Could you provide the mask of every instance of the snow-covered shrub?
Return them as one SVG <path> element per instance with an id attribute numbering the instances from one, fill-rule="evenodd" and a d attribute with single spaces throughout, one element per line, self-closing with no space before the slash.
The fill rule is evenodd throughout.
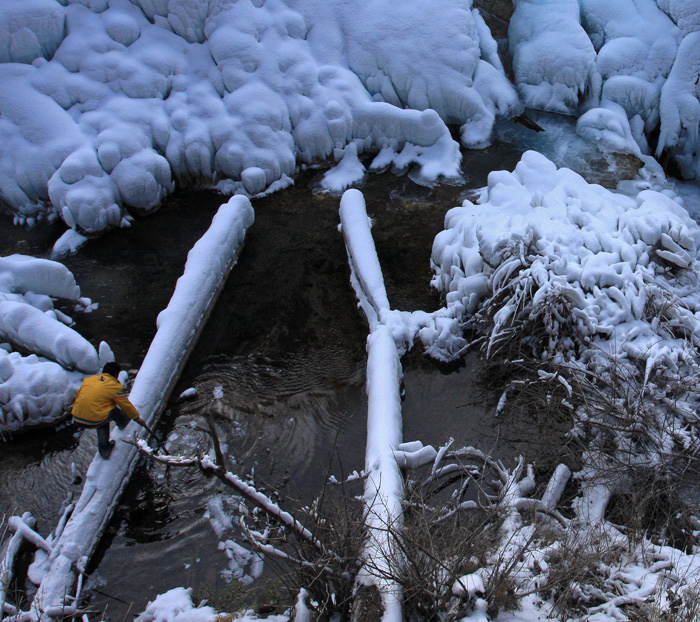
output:
<path id="1" fill-rule="evenodd" d="M 446 229 L 436 237 L 433 249 L 434 284 L 445 293 L 447 305 L 483 339 L 485 355 L 508 361 L 529 360 L 533 380 L 559 380 L 567 392 L 560 401 L 570 410 L 574 423 L 571 435 L 583 444 L 585 468 L 580 472 L 581 500 L 591 525 L 601 521 L 610 498 L 625 488 L 636 472 L 646 470 L 688 482 L 689 467 L 700 441 L 693 423 L 700 380 L 700 319 L 700 263 L 697 256 L 700 228 L 677 202 L 663 193 L 646 189 L 631 197 L 590 185 L 568 169 L 558 169 L 541 155 L 527 151 L 513 172 L 493 172 L 476 205 L 468 201 L 446 214 Z M 516 380 L 505 390 L 504 403 L 518 387 Z M 541 398 L 554 399 L 551 390 Z"/>
<path id="2" fill-rule="evenodd" d="M 492 347 L 511 333 L 519 336 L 524 325 L 541 325 L 536 341 L 526 341 L 536 359 L 561 361 L 581 359 L 581 346 L 586 345 L 585 363 L 594 366 L 600 358 L 595 352 L 637 362 L 647 377 L 656 369 L 659 373 L 677 373 L 688 361 L 689 348 L 695 348 L 700 296 L 694 286 L 700 276 L 697 249 L 700 244 L 700 228 L 678 203 L 664 193 L 644 189 L 633 198 L 585 182 L 579 175 L 565 168 L 560 169 L 538 153 L 526 152 L 513 172 L 494 171 L 476 204 L 469 201 L 449 211 L 445 218 L 446 229 L 436 236 L 433 248 L 434 285 L 445 294 L 447 305 L 458 316 L 490 322 L 489 341 Z M 648 306 L 664 291 L 671 293 L 672 322 L 649 316 Z"/>
<path id="3" fill-rule="evenodd" d="M 487 143 L 496 117 L 514 115 L 521 107 L 494 51 L 496 46 L 483 20 L 467 6 L 444 0 L 428 4 L 415 0 L 400 5 L 385 1 L 363 4 L 362 10 L 350 9 L 343 0 L 307 0 L 254 2 L 174 0 L 77 1 L 35 0 L 0 4 L 0 24 L 10 34 L 0 52 L 0 141 L 12 158 L 0 158 L 0 192 L 21 220 L 38 216 L 58 217 L 82 234 L 93 234 L 124 223 L 125 207 L 151 211 L 174 186 L 174 180 L 233 180 L 226 189 L 255 195 L 278 182 L 288 183 L 298 163 L 341 154 L 349 143 L 359 152 L 384 149 L 383 159 L 418 163 L 425 178 L 458 177 L 460 155 L 445 123 L 461 124 L 463 143 L 473 146 Z"/>

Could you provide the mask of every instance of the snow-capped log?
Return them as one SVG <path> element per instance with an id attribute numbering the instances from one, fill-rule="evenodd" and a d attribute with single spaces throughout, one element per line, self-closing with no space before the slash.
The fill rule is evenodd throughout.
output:
<path id="1" fill-rule="evenodd" d="M 99 370 L 99 362 L 96 348 L 75 331 L 56 319 L 29 305 L 12 301 L 2 301 L 0 305 L 0 338 L 53 360 L 67 368 L 75 367 L 86 374 L 96 374 Z"/>
<path id="2" fill-rule="evenodd" d="M 351 189 L 344 193 L 341 200 L 339 213 L 341 222 L 341 230 L 344 237 L 351 269 L 351 280 L 359 300 L 359 304 L 367 317 L 370 327 L 370 331 L 375 329 L 381 319 L 382 314 L 388 312 L 390 307 L 382 273 L 371 233 L 370 224 L 363 195 L 358 189 Z"/>
<path id="3" fill-rule="evenodd" d="M 131 399 L 149 426 L 154 425 L 185 362 L 241 249 L 247 231 L 255 218 L 248 198 L 236 196 L 218 210 L 209 229 L 190 251 L 184 271 L 178 282 L 168 306 L 159 316 L 158 329 L 132 388 Z M 77 568 L 82 568 L 96 545 L 106 524 L 135 465 L 138 452 L 134 446 L 120 441 L 134 435 L 136 425 L 132 424 L 122 431 L 114 430 L 111 437 L 118 441 L 108 462 L 96 455 L 89 467 L 82 493 L 69 520 L 55 541 L 49 559 L 49 568 L 38 589 L 28 614 L 34 617 L 52 617 L 41 612 L 59 610 L 68 604 Z"/>
<path id="4" fill-rule="evenodd" d="M 371 234 L 364 199 L 358 190 L 347 190 L 343 196 L 340 209 L 341 226 L 351 267 L 351 280 L 357 296 L 370 324 L 368 342 L 367 383 L 368 409 L 364 499 L 365 507 L 364 521 L 368 531 L 363 553 L 364 565 L 358 575 L 358 584 L 375 586 L 380 592 L 383 609 L 382 622 L 400 622 L 402 618 L 401 590 L 399 584 L 389 578 L 391 568 L 395 568 L 398 551 L 393 539 L 401 524 L 403 489 L 403 482 L 396 456 L 402 441 L 402 421 L 400 389 L 402 370 L 397 347 L 391 332 L 381 321 L 382 313 L 390 310 L 383 277 Z"/>
<path id="5" fill-rule="evenodd" d="M 76 282 L 74 275 L 64 265 L 54 261 L 18 254 L 0 257 L 0 287 L 9 291 L 25 294 L 30 291 L 36 294 L 42 294 L 55 298 L 60 298 L 77 301 L 80 297 L 80 289 Z"/>

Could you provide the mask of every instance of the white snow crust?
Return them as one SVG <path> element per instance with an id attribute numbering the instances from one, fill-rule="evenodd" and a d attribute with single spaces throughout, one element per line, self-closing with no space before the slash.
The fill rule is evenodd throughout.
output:
<path id="1" fill-rule="evenodd" d="M 90 305 L 92 301 L 80 297 L 80 290 L 72 273 L 62 264 L 49 260 L 22 255 L 0 256 L 0 339 L 6 342 L 0 350 L 0 433 L 57 421 L 67 412 L 85 374 L 97 373 L 101 362 L 96 348 L 71 327 L 73 320 L 54 307 L 54 299 L 60 298 L 78 303 L 84 308 Z M 34 353 L 27 356 L 13 350 L 13 347 Z"/>
<path id="2" fill-rule="evenodd" d="M 156 207 L 178 180 L 232 180 L 227 189 L 252 196 L 293 175 L 298 164 L 330 156 L 352 144 L 358 153 L 386 148 L 400 164 L 417 163 L 426 179 L 459 176 L 459 151 L 445 123 L 461 124 L 463 142 L 470 147 L 487 143 L 495 117 L 512 115 L 521 108 L 514 89 L 504 74 L 488 29 L 468 5 L 445 0 L 428 4 L 414 0 L 397 5 L 386 0 L 348 4 L 340 0 L 171 1 L 131 0 L 33 0 L 0 4 L 0 26 L 8 33 L 0 56 L 0 143 L 11 158 L 0 158 L 0 195 L 16 212 L 18 222 L 58 217 L 81 234 L 94 234 L 111 227 L 128 225 L 127 209 L 147 211 Z M 346 169 L 354 157 L 347 150 Z"/>

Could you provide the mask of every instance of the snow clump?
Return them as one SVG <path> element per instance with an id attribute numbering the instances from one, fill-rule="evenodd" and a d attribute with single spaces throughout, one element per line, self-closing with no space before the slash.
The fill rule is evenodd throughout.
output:
<path id="1" fill-rule="evenodd" d="M 211 607 L 203 605 L 196 608 L 192 601 L 192 588 L 176 587 L 156 597 L 154 601 L 148 603 L 145 611 L 135 618 L 135 622 L 215 622 L 220 616 L 227 615 L 218 612 Z M 251 611 L 236 614 L 234 620 L 241 622 L 251 622 L 263 619 L 269 622 L 288 622 L 290 616 L 284 615 L 269 615 L 261 619 Z"/>
<path id="2" fill-rule="evenodd" d="M 4 342 L 0 348 L 0 432 L 14 431 L 24 427 L 51 423 L 63 416 L 70 406 L 84 375 L 98 373 L 102 358 L 108 357 L 112 352 L 106 344 L 101 346 L 100 356 L 95 348 L 71 327 L 72 319 L 54 307 L 53 298 L 60 298 L 73 301 L 83 308 L 91 306 L 91 300 L 80 297 L 80 290 L 72 273 L 63 265 L 53 261 L 21 255 L 0 257 L 0 337 Z M 25 356 L 14 350 L 13 347 L 35 353 Z"/>

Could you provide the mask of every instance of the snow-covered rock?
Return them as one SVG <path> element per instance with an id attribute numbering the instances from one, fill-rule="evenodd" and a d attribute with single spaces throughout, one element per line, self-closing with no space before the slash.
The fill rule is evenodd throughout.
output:
<path id="1" fill-rule="evenodd" d="M 632 135 L 642 153 L 650 153 L 648 143 L 656 140 L 655 131 L 660 130 L 656 155 L 670 148 L 685 178 L 696 179 L 700 174 L 698 127 L 700 120 L 700 102 L 698 97 L 700 9 L 696 0 L 569 0 L 565 2 L 516 0 L 509 35 L 516 86 L 525 104 L 534 108 L 577 115 L 585 113 L 587 127 L 609 130 L 615 125 L 614 133 L 619 133 L 619 121 L 612 117 L 610 103 L 618 104 L 626 113 Z M 596 142 L 613 138 L 613 142 L 620 143 L 609 131 L 592 133 Z"/>
<path id="2" fill-rule="evenodd" d="M 515 10 L 510 23 L 509 41 L 518 91 L 527 107 L 571 114 L 576 110 L 580 97 L 588 90 L 597 91 L 600 86 L 595 64 L 595 51 L 581 24 L 580 8 L 578 0 L 515 0 Z"/>
<path id="3" fill-rule="evenodd" d="M 108 359 L 111 352 L 106 344 L 100 345 L 100 356 L 94 346 L 69 326 L 73 320 L 54 307 L 53 298 L 59 298 L 74 301 L 85 307 L 91 304 L 91 300 L 80 297 L 80 290 L 72 273 L 62 264 L 49 260 L 20 255 L 12 255 L 0 258 L 0 338 L 5 342 L 0 350 L 0 432 L 13 431 L 23 428 L 55 422 L 67 413 L 85 374 L 96 373 L 102 363 Z M 12 351 L 12 346 L 34 353 L 27 356 Z"/>
<path id="4" fill-rule="evenodd" d="M 118 0 L 88 2 L 76 0 L 33 0 L 0 5 L 0 22 L 10 34 L 0 58 L 0 140 L 12 158 L 0 158 L 0 193 L 21 218 L 41 216 L 58 217 L 81 234 L 93 234 L 125 223 L 125 208 L 152 210 L 174 186 L 174 180 L 207 179 L 241 181 L 238 191 L 256 195 L 293 174 L 299 161 L 307 163 L 354 144 L 358 151 L 387 148 L 406 163 L 417 162 L 424 177 L 458 176 L 460 155 L 445 123 L 461 124 L 463 143 L 472 146 L 487 144 L 495 118 L 514 114 L 520 107 L 515 90 L 506 78 L 487 26 L 468 6 L 448 0 L 429 3 L 413 0 L 400 5 L 384 0 L 350 5 L 340 0 L 269 0 L 265 2 Z"/>

